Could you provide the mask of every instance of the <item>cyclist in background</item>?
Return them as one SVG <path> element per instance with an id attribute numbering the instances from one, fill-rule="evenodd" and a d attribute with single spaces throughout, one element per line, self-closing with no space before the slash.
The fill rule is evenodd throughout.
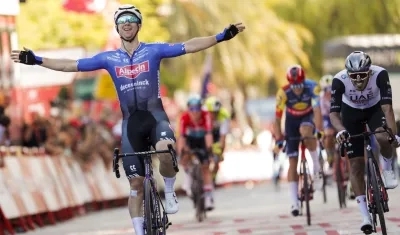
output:
<path id="1" fill-rule="evenodd" d="M 330 75 L 325 75 L 321 78 L 320 82 L 321 90 L 321 112 L 323 117 L 324 135 L 324 147 L 326 151 L 330 169 L 332 169 L 335 157 L 340 157 L 338 153 L 335 148 L 336 148 L 336 141 L 335 139 L 336 131 L 331 122 L 329 116 L 331 104 L 331 96 L 333 76 L 329 74 Z M 355 200 L 355 195 L 350 182 L 347 182 L 347 195 L 350 199 Z M 350 163 L 346 157 L 347 162 L 346 165 L 348 172 L 350 171 L 350 166 L 349 168 Z"/>
<path id="2" fill-rule="evenodd" d="M 209 166 L 209 158 L 212 157 L 212 145 L 213 141 L 212 130 L 212 122 L 209 112 L 202 110 L 202 103 L 200 98 L 192 97 L 187 102 L 188 111 L 183 113 L 180 119 L 180 135 L 177 144 L 177 154 L 182 157 L 181 163 L 185 171 L 184 177 L 185 177 L 182 188 L 187 192 L 188 196 L 191 196 L 191 186 L 192 180 L 189 171 L 190 164 L 189 163 L 189 157 L 185 150 L 196 149 L 202 149 L 206 150 L 204 156 L 200 156 L 196 155 L 202 165 L 202 172 L 204 184 L 203 189 L 205 193 L 205 208 L 210 211 L 214 208 L 212 176 Z"/>
<path id="3" fill-rule="evenodd" d="M 332 169 L 333 161 L 335 154 L 335 135 L 336 131 L 332 125 L 330 121 L 329 114 L 331 103 L 331 90 L 332 86 L 333 76 L 329 74 L 330 75 L 325 75 L 321 78 L 320 82 L 321 92 L 320 96 L 321 112 L 323 120 L 324 135 L 323 142 L 327 154 L 327 158 L 329 165 L 330 169 Z"/>
<path id="4" fill-rule="evenodd" d="M 215 186 L 216 176 L 218 172 L 219 168 L 219 162 L 222 162 L 224 158 L 223 157 L 224 149 L 225 151 L 226 136 L 229 132 L 230 128 L 230 115 L 228 111 L 224 108 L 219 100 L 215 97 L 210 97 L 205 100 L 204 107 L 206 111 L 210 112 L 213 125 L 213 131 L 212 129 L 213 139 L 213 153 L 216 157 L 214 166 L 212 174 L 213 174 L 213 182 Z"/>
<path id="5" fill-rule="evenodd" d="M 290 186 L 290 194 L 292 202 L 291 211 L 293 216 L 299 216 L 298 186 L 299 176 L 297 171 L 299 150 L 299 140 L 290 140 L 290 138 L 305 137 L 313 137 L 315 133 L 322 129 L 322 120 L 319 97 L 320 89 L 317 83 L 311 80 L 306 79 L 304 70 L 300 65 L 290 66 L 287 72 L 286 77 L 289 84 L 284 86 L 278 90 L 276 100 L 277 98 L 275 131 L 276 145 L 281 147 L 285 137 L 281 130 L 281 119 L 286 106 L 285 130 L 286 140 L 287 138 L 286 151 L 289 161 L 288 179 Z M 317 141 L 314 139 L 306 139 L 304 142 L 311 155 L 313 162 L 314 178 L 314 187 L 321 190 L 323 182 L 319 158 L 317 150 Z M 314 121 L 315 118 L 315 127 Z"/>

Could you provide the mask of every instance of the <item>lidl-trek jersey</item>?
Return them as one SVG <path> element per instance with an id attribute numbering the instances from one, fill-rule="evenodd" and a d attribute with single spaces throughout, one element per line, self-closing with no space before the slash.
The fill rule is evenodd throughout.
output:
<path id="1" fill-rule="evenodd" d="M 163 58 L 169 58 L 179 56 L 186 53 L 184 43 L 177 44 L 159 43 L 140 43 L 138 47 L 131 56 L 126 52 L 120 49 L 113 51 L 108 51 L 100 53 L 92 57 L 78 60 L 78 71 L 91 71 L 101 69 L 107 70 L 113 80 L 120 102 L 120 104 L 124 119 L 128 118 L 131 114 L 138 110 L 146 110 L 151 112 L 156 119 L 167 119 L 166 115 L 163 108 L 160 92 L 160 63 Z"/>
<path id="2" fill-rule="evenodd" d="M 298 96 L 293 92 L 289 85 L 285 85 L 285 86 L 278 90 L 276 98 L 277 102 L 276 107 L 276 117 L 281 118 L 284 110 L 286 106 L 286 118 L 297 117 L 303 117 L 309 115 L 313 113 L 313 107 L 319 106 L 320 99 L 319 95 L 320 89 L 317 83 L 311 80 L 306 79 L 304 83 L 304 89 L 302 95 Z"/>

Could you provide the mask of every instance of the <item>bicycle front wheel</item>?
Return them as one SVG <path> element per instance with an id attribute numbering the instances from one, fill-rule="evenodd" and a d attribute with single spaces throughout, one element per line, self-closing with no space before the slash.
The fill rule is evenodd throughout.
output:
<path id="1" fill-rule="evenodd" d="M 205 208 L 204 201 L 203 180 L 201 168 L 201 165 L 197 164 L 196 163 L 193 167 L 193 172 L 192 179 L 193 177 L 192 189 L 193 197 L 195 205 L 196 213 L 196 217 L 199 222 L 202 222 L 205 218 Z"/>
<path id="2" fill-rule="evenodd" d="M 146 235 L 155 235 L 164 234 L 159 230 L 163 227 L 161 221 L 160 204 L 155 192 L 154 191 L 152 185 L 152 181 L 149 179 L 145 179 L 144 182 L 144 191 L 145 189 L 144 196 L 144 219 L 145 225 Z"/>
<path id="3" fill-rule="evenodd" d="M 383 200 L 380 188 L 383 185 L 379 185 L 378 182 L 377 178 L 379 177 L 377 174 L 377 168 L 375 164 L 372 159 L 369 159 L 368 161 L 370 174 L 372 187 L 373 189 L 373 197 L 374 203 L 376 207 L 376 212 L 378 213 L 381 229 L 381 231 L 383 235 L 387 235 L 386 226 L 384 215 L 384 212 L 382 204 L 383 204 Z"/>
<path id="4" fill-rule="evenodd" d="M 322 191 L 323 197 L 323 201 L 326 205 L 327 201 L 327 200 L 326 183 L 327 179 L 324 169 L 324 163 L 325 163 L 323 158 L 321 154 L 320 155 L 320 163 L 323 179 Z"/>
<path id="5" fill-rule="evenodd" d="M 311 182 L 308 182 L 308 179 L 309 175 L 307 172 L 307 165 L 306 161 L 303 161 L 302 164 L 304 176 L 303 179 L 304 201 L 305 199 L 306 209 L 307 223 L 310 227 L 311 223 L 311 219 L 310 206 L 310 194 L 312 193 L 310 189 Z"/>
<path id="6" fill-rule="evenodd" d="M 340 156 L 336 156 L 335 167 L 337 189 L 338 191 L 338 196 L 339 204 L 340 208 L 345 208 L 346 206 L 346 193 L 344 185 L 343 166 L 341 157 Z"/>

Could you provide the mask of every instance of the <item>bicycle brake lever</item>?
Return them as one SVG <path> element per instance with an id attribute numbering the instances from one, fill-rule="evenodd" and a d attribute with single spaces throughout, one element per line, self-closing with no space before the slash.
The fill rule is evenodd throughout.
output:
<path id="1" fill-rule="evenodd" d="M 177 160 L 176 156 L 176 152 L 172 145 L 170 144 L 167 145 L 172 158 L 173 167 L 175 171 L 175 172 L 179 172 L 179 169 Z"/>
<path id="2" fill-rule="evenodd" d="M 341 145 L 340 143 L 339 150 L 340 148 L 340 153 L 341 157 L 344 157 L 345 155 L 345 146 L 343 142 Z"/>

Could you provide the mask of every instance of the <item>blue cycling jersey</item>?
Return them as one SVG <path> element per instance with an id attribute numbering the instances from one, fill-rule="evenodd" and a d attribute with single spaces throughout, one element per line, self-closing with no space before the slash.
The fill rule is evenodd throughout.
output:
<path id="1" fill-rule="evenodd" d="M 92 71 L 100 69 L 106 69 L 112 78 L 120 103 L 124 119 L 128 118 L 131 114 L 138 110 L 146 110 L 153 113 L 156 119 L 166 117 L 163 107 L 160 92 L 160 65 L 161 59 L 174 57 L 182 55 L 186 53 L 185 47 L 184 43 L 173 44 L 163 43 L 140 43 L 138 47 L 134 52 L 132 57 L 125 51 L 121 49 L 113 51 L 108 51 L 100 53 L 90 58 L 79 59 L 77 62 L 78 71 Z"/>

